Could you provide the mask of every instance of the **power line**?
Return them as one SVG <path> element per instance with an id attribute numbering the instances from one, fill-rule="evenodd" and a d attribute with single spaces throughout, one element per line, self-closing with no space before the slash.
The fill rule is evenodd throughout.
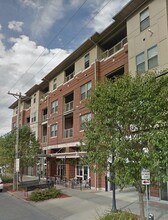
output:
<path id="1" fill-rule="evenodd" d="M 22 77 L 27 74 L 27 73 L 32 67 L 39 59 L 44 53 L 47 49 L 48 51 L 48 48 L 55 39 L 57 37 L 61 34 L 59 33 L 62 33 L 66 26 L 70 23 L 73 18 L 85 4 L 88 0 L 85 0 L 75 12 L 72 16 L 68 19 L 67 20 L 63 27 L 59 30 L 49 42 L 46 46 L 46 47 L 37 58 L 28 68 L 21 76 L 20 79 L 19 79 L 11 86 L 14 87 L 16 85 L 21 78 Z"/>
<path id="2" fill-rule="evenodd" d="M 78 37 L 78 35 L 82 32 L 84 27 L 88 26 L 95 17 L 109 4 L 112 0 L 110 0 L 95 14 L 97 15 L 92 16 L 92 17 L 87 23 L 83 25 L 79 31 L 73 36 L 71 40 L 68 41 L 65 45 L 65 46 L 71 43 L 74 39 Z M 27 80 L 28 84 L 34 77 L 35 76 L 41 72 L 56 56 L 60 53 L 60 51 L 58 52 L 44 65 L 39 71 L 34 74 L 32 78 L 28 81 Z M 26 83 L 20 88 L 20 90 L 24 88 L 22 87 L 24 87 Z"/>

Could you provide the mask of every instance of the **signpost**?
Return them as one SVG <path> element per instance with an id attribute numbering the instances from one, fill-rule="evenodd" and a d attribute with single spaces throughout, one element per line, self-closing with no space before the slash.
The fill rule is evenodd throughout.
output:
<path id="1" fill-rule="evenodd" d="M 146 194 L 147 208 L 147 219 L 149 214 L 148 211 L 148 187 L 146 186 L 150 185 L 150 171 L 146 169 L 143 169 L 141 172 L 142 185 L 145 185 L 146 187 Z"/>

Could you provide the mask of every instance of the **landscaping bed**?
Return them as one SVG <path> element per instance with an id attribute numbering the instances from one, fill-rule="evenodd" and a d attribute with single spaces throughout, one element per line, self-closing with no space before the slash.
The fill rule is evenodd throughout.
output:
<path id="1" fill-rule="evenodd" d="M 98 216 L 100 217 L 96 220 L 139 220 L 140 218 L 139 216 L 132 213 L 128 211 L 120 211 L 118 212 L 114 212 L 116 213 L 110 212 L 111 213 L 106 213 L 102 216 Z"/>

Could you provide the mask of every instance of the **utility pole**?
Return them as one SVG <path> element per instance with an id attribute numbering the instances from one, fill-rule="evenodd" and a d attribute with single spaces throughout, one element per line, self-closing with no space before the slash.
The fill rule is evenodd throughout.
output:
<path id="1" fill-rule="evenodd" d="M 18 179 L 19 165 L 19 161 L 20 163 L 19 158 L 18 152 L 19 146 L 19 130 L 20 114 L 20 110 L 21 100 L 22 96 L 20 92 L 19 94 L 17 93 L 12 93 L 8 92 L 9 95 L 13 95 L 18 101 L 17 117 L 16 128 L 16 137 L 15 152 L 14 168 L 13 179 L 13 188 L 14 192 L 16 189 L 18 192 Z"/>

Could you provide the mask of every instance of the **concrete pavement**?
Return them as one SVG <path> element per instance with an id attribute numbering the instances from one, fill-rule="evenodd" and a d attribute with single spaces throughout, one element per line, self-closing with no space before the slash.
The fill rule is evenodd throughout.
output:
<path id="1" fill-rule="evenodd" d="M 88 189 L 83 191 L 75 189 L 68 188 L 58 185 L 55 186 L 60 189 L 62 192 L 69 196 L 65 198 L 52 199 L 45 201 L 34 203 L 36 202 L 29 202 L 33 205 L 46 212 L 55 219 L 58 220 L 96 220 L 101 215 L 106 212 L 111 210 L 112 198 L 112 192 L 96 191 Z M 138 197 L 137 192 L 132 188 L 127 188 L 122 191 L 116 190 L 117 209 L 128 210 L 134 213 L 139 214 L 139 210 Z M 154 214 L 154 220 L 168 220 L 168 202 L 158 201 L 149 201 L 149 207 L 148 212 Z M 13 192 L 12 195 L 16 196 L 24 200 L 26 195 L 22 192 Z"/>

